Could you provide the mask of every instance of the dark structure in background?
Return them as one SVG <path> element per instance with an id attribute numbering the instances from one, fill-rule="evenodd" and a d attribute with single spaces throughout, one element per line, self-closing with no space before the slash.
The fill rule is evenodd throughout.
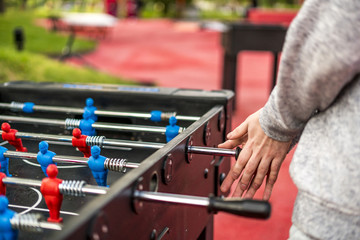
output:
<path id="1" fill-rule="evenodd" d="M 252 0 L 251 3 L 251 7 L 255 8 L 258 7 L 258 1 L 256 0 Z"/>
<path id="2" fill-rule="evenodd" d="M 25 35 L 24 31 L 22 27 L 16 27 L 14 30 L 14 41 L 16 48 L 18 51 L 22 51 L 24 48 L 25 39 Z"/>
<path id="3" fill-rule="evenodd" d="M 5 13 L 5 0 L 0 0 L 0 14 Z"/>
<path id="4" fill-rule="evenodd" d="M 272 52 L 274 57 L 272 83 L 271 88 L 275 87 L 278 67 L 278 55 L 282 50 L 283 45 L 285 38 L 287 27 L 280 25 L 256 24 L 241 22 L 234 23 L 228 23 L 228 29 L 222 35 L 222 45 L 224 49 L 223 79 L 222 84 L 222 89 L 229 89 L 236 93 L 236 85 L 237 67 L 237 63 L 238 53 L 245 50 L 254 51 L 268 51 Z"/>

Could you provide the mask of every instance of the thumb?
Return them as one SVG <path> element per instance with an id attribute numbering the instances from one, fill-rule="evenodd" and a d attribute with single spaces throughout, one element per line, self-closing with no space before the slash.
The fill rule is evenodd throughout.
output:
<path id="1" fill-rule="evenodd" d="M 247 122 L 244 122 L 237 127 L 231 132 L 227 134 L 227 138 L 230 140 L 239 139 L 237 138 L 242 138 L 247 132 L 248 126 Z"/>

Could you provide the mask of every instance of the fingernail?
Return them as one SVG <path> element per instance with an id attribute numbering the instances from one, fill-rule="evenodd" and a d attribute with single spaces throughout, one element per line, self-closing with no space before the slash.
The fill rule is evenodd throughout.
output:
<path id="1" fill-rule="evenodd" d="M 227 138 L 231 138 L 232 137 L 232 133 L 231 132 L 227 134 Z"/>
<path id="2" fill-rule="evenodd" d="M 229 187 L 225 185 L 227 184 L 222 184 L 220 187 L 221 192 L 227 192 L 229 188 Z"/>

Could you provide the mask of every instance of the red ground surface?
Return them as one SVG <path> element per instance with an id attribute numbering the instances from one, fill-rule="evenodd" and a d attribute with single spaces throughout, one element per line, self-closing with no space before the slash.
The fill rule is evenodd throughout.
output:
<path id="1" fill-rule="evenodd" d="M 122 77 L 131 78 L 144 83 L 153 83 L 163 87 L 174 87 L 212 90 L 221 88 L 222 52 L 220 40 L 221 36 L 219 32 L 204 30 L 200 30 L 196 24 L 190 23 L 173 22 L 168 20 L 120 20 L 107 37 L 101 41 L 96 51 L 83 57 L 98 69 Z M 215 227 L 214 234 L 215 240 L 230 239 L 247 239 L 258 240 L 263 239 L 272 240 L 287 239 L 291 221 L 292 208 L 296 193 L 296 189 L 291 180 L 288 172 L 288 168 L 292 154 L 291 152 L 284 162 L 271 198 L 272 210 L 272 215 L 269 220 L 263 221 L 238 217 L 222 213 L 217 214 L 215 218 Z M 271 79 L 272 60 L 270 53 L 258 52 L 244 52 L 239 55 L 239 67 L 243 70 L 238 74 L 237 103 L 237 109 L 234 113 L 232 121 L 233 127 L 238 125 L 250 114 L 264 105 L 268 96 Z M 76 59 L 70 59 L 69 63 L 78 64 Z"/>

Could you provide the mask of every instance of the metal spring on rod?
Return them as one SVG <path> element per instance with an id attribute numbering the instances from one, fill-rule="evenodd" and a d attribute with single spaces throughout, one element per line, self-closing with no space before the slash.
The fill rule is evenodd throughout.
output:
<path id="1" fill-rule="evenodd" d="M 24 103 L 12 101 L 10 105 L 10 109 L 13 111 L 22 111 L 23 107 L 24 107 Z"/>
<path id="2" fill-rule="evenodd" d="M 89 146 L 96 146 L 94 145 L 101 147 L 103 146 L 103 143 L 106 137 L 104 136 L 87 136 L 86 140 L 86 144 Z"/>
<path id="3" fill-rule="evenodd" d="M 66 118 L 65 121 L 65 128 L 69 130 L 76 128 L 78 128 L 80 125 L 80 120 L 78 119 L 74 119 Z"/>
<path id="4" fill-rule="evenodd" d="M 14 216 L 10 221 L 12 228 L 22 230 L 36 232 L 41 232 L 42 230 L 41 226 L 40 225 L 41 215 L 37 214 L 33 214 L 29 213 L 31 214 L 22 214 L 24 215 L 18 214 L 14 215 Z"/>
<path id="5" fill-rule="evenodd" d="M 176 112 L 162 112 L 161 117 L 162 120 L 169 120 L 171 116 L 176 116 Z"/>
<path id="6" fill-rule="evenodd" d="M 127 160 L 125 159 L 111 158 L 107 158 L 104 162 L 104 168 L 107 169 L 114 171 L 121 172 L 125 173 L 126 171 L 126 166 Z"/>
<path id="7" fill-rule="evenodd" d="M 63 194 L 74 196 L 85 196 L 85 195 L 82 190 L 83 186 L 87 183 L 85 181 L 73 180 L 63 180 L 59 186 L 59 191 Z"/>

